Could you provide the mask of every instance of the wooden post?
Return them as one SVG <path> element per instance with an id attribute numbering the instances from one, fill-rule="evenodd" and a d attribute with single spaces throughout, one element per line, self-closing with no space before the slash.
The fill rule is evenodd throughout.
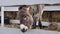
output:
<path id="1" fill-rule="evenodd" d="M 2 5 L 1 10 L 1 27 L 4 27 L 4 7 Z"/>

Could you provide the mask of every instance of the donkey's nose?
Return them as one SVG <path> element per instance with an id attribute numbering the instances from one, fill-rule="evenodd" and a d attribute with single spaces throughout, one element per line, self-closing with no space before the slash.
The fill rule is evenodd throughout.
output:
<path id="1" fill-rule="evenodd" d="M 28 30 L 24 28 L 21 30 L 23 33 L 27 31 Z"/>

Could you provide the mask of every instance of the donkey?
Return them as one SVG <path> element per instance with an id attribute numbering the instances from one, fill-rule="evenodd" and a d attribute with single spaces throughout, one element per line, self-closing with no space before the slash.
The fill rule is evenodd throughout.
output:
<path id="1" fill-rule="evenodd" d="M 26 5 L 23 5 L 19 7 L 19 12 L 18 13 L 20 20 L 20 28 L 22 32 L 26 32 L 27 30 L 32 28 L 33 22 L 33 18 L 29 11 L 29 9 L 30 7 Z"/>

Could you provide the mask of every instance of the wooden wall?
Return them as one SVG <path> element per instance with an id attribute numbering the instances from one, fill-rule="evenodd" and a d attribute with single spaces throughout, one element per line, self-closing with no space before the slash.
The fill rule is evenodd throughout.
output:
<path id="1" fill-rule="evenodd" d="M 50 21 L 57 22 L 55 21 L 60 22 L 60 11 L 44 11 L 43 16 L 42 14 L 43 21 Z"/>
<path id="2" fill-rule="evenodd" d="M 11 18 L 12 19 L 16 19 L 17 15 L 17 11 L 5 11 L 4 14 L 4 16 L 7 16 Z"/>

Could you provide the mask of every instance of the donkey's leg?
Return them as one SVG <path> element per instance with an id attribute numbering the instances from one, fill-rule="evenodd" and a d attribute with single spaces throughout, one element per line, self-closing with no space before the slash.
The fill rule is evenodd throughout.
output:
<path id="1" fill-rule="evenodd" d="M 39 25 L 41 29 L 42 27 L 42 23 L 41 25 L 42 17 L 44 5 L 38 5 L 39 11 Z"/>

